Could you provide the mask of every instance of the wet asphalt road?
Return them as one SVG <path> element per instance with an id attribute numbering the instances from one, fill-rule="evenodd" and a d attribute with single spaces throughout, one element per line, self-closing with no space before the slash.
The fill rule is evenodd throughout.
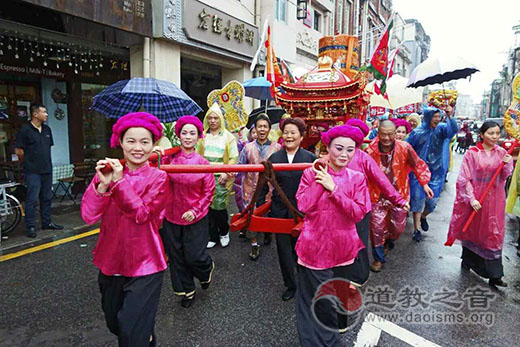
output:
<path id="1" fill-rule="evenodd" d="M 388 313 L 398 314 L 391 317 L 398 325 L 441 346 L 518 346 L 520 327 L 520 261 L 515 248 L 518 226 L 515 220 L 508 218 L 503 260 L 508 288 L 492 291 L 485 281 L 472 272 L 463 272 L 460 267 L 460 246 L 444 247 L 454 197 L 456 173 L 451 175 L 449 184 L 440 201 L 438 208 L 430 218 L 430 230 L 419 245 L 412 241 L 411 218 L 405 232 L 390 255 L 382 273 L 371 275 L 369 282 L 362 290 L 366 306 L 364 313 L 373 312 L 381 316 Z M 219 245 L 210 251 L 216 263 L 214 282 L 209 291 L 198 290 L 196 302 L 190 309 L 183 309 L 173 293 L 166 273 L 156 325 L 159 346 L 298 346 L 298 340 L 295 322 L 294 301 L 282 302 L 280 296 L 284 289 L 278 265 L 275 244 L 261 248 L 262 255 L 256 263 L 248 259 L 249 246 L 233 233 L 230 246 L 223 250 Z M 15 259 L 0 263 L 0 346 L 115 346 L 118 342 L 106 329 L 100 305 L 100 296 L 97 285 L 97 270 L 91 263 L 91 256 L 97 237 L 93 236 Z M 424 321 L 429 314 L 458 313 L 465 320 L 480 316 L 484 319 L 495 319 L 488 324 L 408 322 L 412 314 L 420 314 Z M 388 332 L 383 332 L 378 346 L 408 346 Z M 345 345 L 353 345 L 361 324 L 342 336 Z M 442 297 L 447 301 L 463 304 L 458 312 L 447 304 L 430 302 Z M 455 154 L 456 167 L 460 164 L 462 156 Z M 453 294 L 443 296 L 439 293 L 444 288 Z M 395 307 L 385 310 L 383 304 Z"/>

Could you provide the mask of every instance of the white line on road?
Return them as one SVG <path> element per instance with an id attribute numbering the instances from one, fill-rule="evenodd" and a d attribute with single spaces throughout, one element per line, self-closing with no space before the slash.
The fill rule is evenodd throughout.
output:
<path id="1" fill-rule="evenodd" d="M 372 313 L 368 313 L 356 338 L 355 347 L 370 347 L 377 346 L 382 331 L 383 331 L 413 346 L 422 347 L 442 347 L 427 340 L 422 337 L 403 328 L 387 320 Z"/>

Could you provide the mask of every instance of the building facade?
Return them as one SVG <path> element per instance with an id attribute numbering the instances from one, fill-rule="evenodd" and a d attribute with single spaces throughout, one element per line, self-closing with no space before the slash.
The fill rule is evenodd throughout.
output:
<path id="1" fill-rule="evenodd" d="M 204 109 L 208 109 L 206 98 L 212 90 L 219 89 L 231 80 L 245 81 L 253 76 L 248 68 L 258 47 L 259 35 L 258 24 L 260 19 L 254 14 L 259 12 L 259 2 L 252 0 L 245 0 L 238 2 L 230 0 L 213 1 L 205 0 L 153 0 L 153 38 L 141 45 L 133 47 L 131 52 L 132 62 L 132 76 L 140 76 L 153 77 L 170 81 L 179 86 Z M 251 109 L 252 101 L 248 100 L 247 108 Z"/>
<path id="2" fill-rule="evenodd" d="M 130 48 L 152 33 L 150 1 L 126 2 L 112 0 L 101 3 L 93 0 L 75 1 L 25 0 L 25 1 L 0 1 L 0 133 L 0 161 L 4 167 L 16 166 L 13 160 L 15 136 L 22 125 L 30 120 L 30 103 L 41 103 L 46 104 L 49 116 L 48 123 L 53 130 L 54 142 L 52 149 L 52 159 L 55 166 L 67 164 L 89 158 L 100 158 L 117 153 L 110 149 L 108 141 L 113 120 L 90 110 L 93 96 L 110 84 L 130 76 Z"/>
<path id="3" fill-rule="evenodd" d="M 395 74 L 398 74 L 404 77 L 409 77 L 410 73 L 411 73 L 410 69 L 411 63 L 410 55 L 411 53 L 406 45 L 404 44 L 406 23 L 399 13 L 395 13 L 394 18 L 394 22 L 391 40 L 390 43 L 390 50 L 398 49 L 398 52 L 396 56 L 394 65 L 393 70 Z"/>
<path id="4" fill-rule="evenodd" d="M 410 58 L 411 62 L 409 68 L 411 73 L 419 64 L 427 59 L 429 53 L 430 47 L 430 37 L 426 33 L 424 29 L 419 21 L 415 19 L 406 19 L 405 22 L 406 24 L 404 32 L 404 39 L 403 43 L 407 48 L 410 53 Z"/>
<path id="5" fill-rule="evenodd" d="M 359 10 L 359 22 L 361 26 L 359 36 L 360 36 L 361 56 L 360 54 L 362 64 L 367 62 L 370 58 L 374 49 L 385 30 L 392 12 L 392 2 L 388 0 L 364 0 L 359 3 L 360 12 Z"/>

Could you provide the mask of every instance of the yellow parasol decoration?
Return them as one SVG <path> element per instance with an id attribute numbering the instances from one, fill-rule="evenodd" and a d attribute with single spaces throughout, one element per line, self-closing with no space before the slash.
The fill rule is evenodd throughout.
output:
<path id="1" fill-rule="evenodd" d="M 243 103 L 245 92 L 244 87 L 237 81 L 231 81 L 224 86 L 224 88 L 214 90 L 208 95 L 207 100 L 208 107 L 211 107 L 214 103 L 218 104 L 224 116 L 225 126 L 228 131 L 237 131 L 247 125 L 248 119 L 248 115 Z"/>

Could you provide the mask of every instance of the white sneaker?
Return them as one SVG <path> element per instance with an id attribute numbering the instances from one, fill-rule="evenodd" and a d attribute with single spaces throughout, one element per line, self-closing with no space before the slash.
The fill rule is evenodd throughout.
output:
<path id="1" fill-rule="evenodd" d="M 222 247 L 224 248 L 228 246 L 230 241 L 229 232 L 225 235 L 224 236 L 220 236 L 220 242 Z"/>
<path id="2" fill-rule="evenodd" d="M 216 244 L 215 242 L 211 241 L 209 241 L 207 245 L 207 249 L 209 249 L 213 248 Z"/>

